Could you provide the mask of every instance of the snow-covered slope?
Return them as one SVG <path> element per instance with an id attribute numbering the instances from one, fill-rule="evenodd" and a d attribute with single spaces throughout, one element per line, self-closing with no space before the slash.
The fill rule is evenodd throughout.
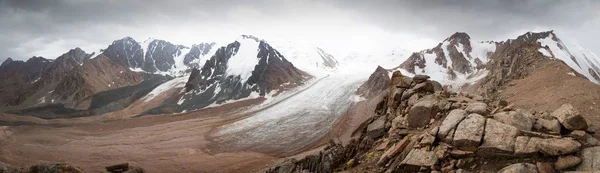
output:
<path id="1" fill-rule="evenodd" d="M 488 57 L 496 48 L 496 42 L 471 42 L 469 36 L 464 33 L 457 32 L 433 48 L 414 53 L 396 69 L 401 71 L 404 74 L 410 76 L 418 74 L 425 74 L 430 76 L 434 80 L 439 81 L 444 85 L 457 89 L 463 85 L 468 83 L 472 83 L 485 76 L 488 72 L 482 66 L 488 61 Z"/>
<path id="2" fill-rule="evenodd" d="M 573 40 L 565 39 L 559 39 L 555 34 L 551 34 L 547 37 L 538 40 L 542 47 L 538 50 L 545 56 L 549 57 L 556 58 L 564 62 L 570 67 L 587 78 L 591 81 L 598 84 L 600 81 L 600 60 L 595 54 L 591 52 L 583 46 Z"/>
<path id="3" fill-rule="evenodd" d="M 414 53 L 404 62 L 399 67 L 394 69 L 400 71 L 405 75 L 411 76 L 417 74 L 425 74 L 447 86 L 454 90 L 459 90 L 464 84 L 472 84 L 481 79 L 487 76 L 491 68 L 502 68 L 491 65 L 485 65 L 492 60 L 491 58 L 501 59 L 521 56 L 532 47 L 542 55 L 549 58 L 555 58 L 562 61 L 577 72 L 581 74 L 592 82 L 597 83 L 600 81 L 600 59 L 594 54 L 580 44 L 567 39 L 561 39 L 552 31 L 536 33 L 529 32 L 514 39 L 498 42 L 472 42 L 467 34 L 463 33 L 456 33 L 443 41 L 433 48 Z M 503 64 L 510 66 L 510 64 Z"/>
<path id="4" fill-rule="evenodd" d="M 197 67 L 201 67 L 206 60 L 216 52 L 216 43 L 204 43 L 193 45 L 189 47 L 181 45 L 176 45 L 167 41 L 150 38 L 142 42 L 136 42 L 133 38 L 127 37 L 122 39 L 114 41 L 103 53 L 112 60 L 128 67 L 133 71 L 143 72 L 157 74 L 168 75 L 176 77 L 185 75 L 191 68 Z"/>

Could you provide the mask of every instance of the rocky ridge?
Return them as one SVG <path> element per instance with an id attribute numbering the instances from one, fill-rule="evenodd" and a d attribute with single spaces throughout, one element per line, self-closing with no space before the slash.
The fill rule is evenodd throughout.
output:
<path id="1" fill-rule="evenodd" d="M 344 172 L 522 172 L 593 171 L 599 169 L 600 151 L 598 140 L 590 135 L 595 133 L 579 112 L 567 103 L 553 112 L 541 112 L 519 109 L 504 100 L 495 100 L 475 94 L 449 92 L 437 87 L 437 82 L 430 80 L 428 76 L 422 75 L 409 78 L 396 71 L 389 80 L 391 85 L 385 97 L 377 106 L 376 115 L 365 122 L 366 126 L 359 126 L 351 140 L 347 142 L 332 139 L 324 150 L 315 155 L 309 155 L 302 159 L 289 159 L 271 168 L 267 172 Z"/>

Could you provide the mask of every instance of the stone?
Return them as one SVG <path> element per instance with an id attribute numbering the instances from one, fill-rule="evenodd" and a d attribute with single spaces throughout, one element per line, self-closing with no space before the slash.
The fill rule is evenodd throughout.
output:
<path id="1" fill-rule="evenodd" d="M 470 173 L 472 172 L 463 169 L 459 169 L 454 172 L 456 173 Z"/>
<path id="2" fill-rule="evenodd" d="M 385 116 L 380 116 L 380 117 L 371 123 L 367 126 L 367 130 L 366 135 L 373 139 L 376 139 L 383 136 L 385 132 Z"/>
<path id="3" fill-rule="evenodd" d="M 475 151 L 479 145 L 483 137 L 485 121 L 484 117 L 478 114 L 470 114 L 462 121 L 458 125 L 454 134 L 453 141 L 453 145 L 457 148 L 462 150 L 471 151 Z"/>
<path id="4" fill-rule="evenodd" d="M 582 145 L 578 142 L 574 140 L 566 138 L 557 139 L 555 138 L 551 138 L 547 139 L 544 139 L 539 143 L 538 147 L 539 151 L 547 155 L 554 156 L 569 154 L 578 151 L 581 146 Z"/>
<path id="5" fill-rule="evenodd" d="M 419 102 L 419 96 L 418 94 L 414 94 L 410 97 L 409 98 L 407 102 L 408 105 L 414 105 Z"/>
<path id="6" fill-rule="evenodd" d="M 414 93 L 415 95 L 415 91 L 411 89 L 408 89 L 403 92 L 400 100 L 403 101 L 409 99 Z"/>
<path id="7" fill-rule="evenodd" d="M 581 153 L 581 157 L 582 161 L 576 169 L 578 171 L 596 171 L 600 170 L 600 146 L 595 146 L 597 147 L 591 147 L 582 149 Z"/>
<path id="8" fill-rule="evenodd" d="M 569 135 L 569 136 L 579 140 L 585 140 L 585 138 L 587 134 L 585 131 L 581 130 L 574 130 L 576 131 L 572 131 Z"/>
<path id="9" fill-rule="evenodd" d="M 511 155 L 514 153 L 515 143 L 515 139 L 519 133 L 519 131 L 516 127 L 504 124 L 500 122 L 493 119 L 487 119 L 484 132 L 483 141 L 482 145 L 477 149 L 477 154 L 484 157 L 503 156 Z"/>
<path id="10" fill-rule="evenodd" d="M 583 160 L 576 156 L 568 155 L 570 156 L 563 156 L 559 157 L 555 163 L 555 168 L 558 170 L 563 170 L 576 166 L 582 162 L 582 161 Z"/>
<path id="11" fill-rule="evenodd" d="M 127 163 L 120 163 L 122 164 L 118 164 L 110 166 L 105 167 L 105 169 L 109 172 L 113 173 L 114 172 L 123 172 L 128 170 L 129 168 L 129 164 Z"/>
<path id="12" fill-rule="evenodd" d="M 487 104 L 486 104 L 482 102 L 473 102 L 468 104 L 466 110 L 469 113 L 476 113 L 482 115 L 487 115 L 488 111 L 487 110 Z"/>
<path id="13" fill-rule="evenodd" d="M 600 141 L 592 136 L 591 135 L 587 135 L 587 137 L 585 141 L 587 144 L 587 145 L 591 146 L 595 146 L 599 145 Z"/>
<path id="14" fill-rule="evenodd" d="M 542 140 L 541 138 L 524 136 L 517 136 L 515 140 L 515 155 L 519 156 L 532 155 L 537 153 L 538 151 L 538 147 Z"/>
<path id="15" fill-rule="evenodd" d="M 394 157 L 397 154 L 402 151 L 407 147 L 410 142 L 410 137 L 406 137 L 399 142 L 395 144 L 387 150 L 384 153 L 380 158 L 377 164 L 378 165 L 384 165 L 389 159 Z"/>
<path id="16" fill-rule="evenodd" d="M 553 173 L 557 172 L 555 170 L 550 163 L 544 162 L 537 162 L 536 165 L 539 173 Z"/>
<path id="17" fill-rule="evenodd" d="M 447 136 L 443 138 L 440 140 L 450 144 L 454 141 L 453 140 L 456 129 L 452 129 L 448 134 L 449 135 L 445 135 Z"/>
<path id="18" fill-rule="evenodd" d="M 385 139 L 387 140 L 384 140 L 378 145 L 376 149 L 377 151 L 381 151 L 386 149 L 389 143 L 389 140 Z"/>
<path id="19" fill-rule="evenodd" d="M 421 83 L 424 82 L 430 78 L 430 76 L 426 75 L 416 75 L 413 77 L 413 81 L 417 83 Z"/>
<path id="20" fill-rule="evenodd" d="M 467 116 L 467 112 L 465 110 L 459 109 L 455 109 L 451 111 L 450 111 L 443 121 L 439 128 L 437 135 L 438 138 L 445 138 L 451 131 L 455 129 L 462 120 Z"/>
<path id="21" fill-rule="evenodd" d="M 493 115 L 493 118 L 498 121 L 515 127 L 519 129 L 520 130 L 530 131 L 533 127 L 534 121 L 531 117 L 525 116 L 522 112 L 518 111 L 510 111 L 508 112 L 500 112 Z"/>
<path id="22" fill-rule="evenodd" d="M 505 167 L 498 171 L 498 173 L 537 173 L 538 171 L 536 165 L 529 163 L 517 163 Z"/>
<path id="23" fill-rule="evenodd" d="M 435 92 L 434 87 L 432 83 L 427 81 L 428 82 L 424 82 L 416 84 L 412 89 L 418 92 L 422 92 L 433 93 Z"/>
<path id="24" fill-rule="evenodd" d="M 403 76 L 405 77 L 402 77 L 400 81 L 396 86 L 398 88 L 402 88 L 406 89 L 410 88 L 411 85 L 413 81 L 413 79 L 409 77 Z"/>
<path id="25" fill-rule="evenodd" d="M 434 143 L 435 139 L 435 137 L 431 135 L 427 134 L 425 134 L 421 140 L 419 144 L 419 145 L 424 147 L 425 146 L 432 145 Z"/>
<path id="26" fill-rule="evenodd" d="M 443 90 L 443 86 L 438 82 L 434 80 L 429 80 L 427 81 L 433 85 L 434 92 L 439 92 Z"/>
<path id="27" fill-rule="evenodd" d="M 423 127 L 429 124 L 430 119 L 435 117 L 436 113 L 437 113 L 435 109 L 436 107 L 436 99 L 432 97 L 424 97 L 424 98 L 420 100 L 412 107 L 411 108 L 407 116 L 407 123 L 409 127 L 416 128 Z"/>
<path id="28" fill-rule="evenodd" d="M 551 134 L 560 134 L 561 129 L 561 125 L 559 121 L 557 119 L 553 118 L 549 120 L 548 119 L 540 118 L 535 122 L 540 125 L 541 125 L 542 129 Z"/>
<path id="29" fill-rule="evenodd" d="M 453 157 L 459 158 L 463 157 L 472 156 L 474 155 L 474 152 L 470 151 L 466 151 L 455 149 L 453 149 L 451 150 L 447 153 Z"/>
<path id="30" fill-rule="evenodd" d="M 435 153 L 434 151 L 428 151 L 423 148 L 419 149 L 415 149 L 411 150 L 402 162 L 400 166 L 404 168 L 404 170 L 408 172 L 417 171 L 422 167 L 430 167 L 434 165 L 438 162 L 438 158 Z"/>
<path id="31" fill-rule="evenodd" d="M 563 104 L 562 106 L 550 114 L 555 117 L 556 117 L 561 124 L 567 129 L 572 130 L 584 130 L 588 128 L 588 125 L 586 121 L 580 114 L 572 105 L 568 104 Z"/>

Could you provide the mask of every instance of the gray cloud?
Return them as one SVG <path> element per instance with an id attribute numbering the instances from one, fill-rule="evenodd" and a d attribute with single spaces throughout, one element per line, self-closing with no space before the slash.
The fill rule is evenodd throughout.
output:
<path id="1" fill-rule="evenodd" d="M 598 33 L 600 29 L 600 2 L 592 0 L 570 1 L 524 0 L 421 0 L 408 1 L 386 0 L 330 0 L 326 1 L 308 0 L 223 0 L 215 1 L 205 0 L 197 1 L 191 0 L 169 1 L 147 0 L 0 0 L 0 58 L 11 57 L 18 59 L 23 59 L 36 55 L 46 56 L 50 58 L 77 46 L 82 47 L 87 51 L 95 51 L 106 46 L 116 39 L 127 36 L 146 37 L 157 35 L 168 37 L 175 35 L 182 37 L 216 37 L 223 32 L 236 32 L 246 28 L 254 28 L 250 31 L 278 32 L 288 36 L 294 32 L 311 29 L 314 33 L 327 26 L 332 31 L 346 26 L 349 31 L 356 27 L 369 26 L 379 28 L 386 32 L 408 34 L 428 40 L 440 41 L 456 31 L 465 31 L 478 40 L 501 40 L 514 37 L 527 31 L 553 29 L 570 36 L 581 42 L 594 52 L 600 53 L 600 37 Z M 352 35 L 367 35 L 372 34 L 356 30 Z M 199 38 L 197 42 L 210 41 Z M 423 49 L 434 45 L 422 45 Z"/>

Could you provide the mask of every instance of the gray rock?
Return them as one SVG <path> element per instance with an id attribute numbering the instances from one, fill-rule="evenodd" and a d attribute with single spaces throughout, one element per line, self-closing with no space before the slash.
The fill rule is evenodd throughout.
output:
<path id="1" fill-rule="evenodd" d="M 582 145 L 578 142 L 574 140 L 566 138 L 557 139 L 553 138 L 547 138 L 549 139 L 544 139 L 539 143 L 538 147 L 539 151 L 547 155 L 554 156 L 569 154 L 578 151 L 581 146 Z"/>
<path id="2" fill-rule="evenodd" d="M 493 115 L 493 118 L 498 121 L 515 127 L 519 129 L 520 130 L 530 131 L 532 129 L 534 121 L 532 117 L 531 116 L 527 116 L 521 112 L 519 111 L 510 111 L 508 112 L 503 112 L 497 113 Z"/>
<path id="3" fill-rule="evenodd" d="M 43 173 L 82 173 L 84 172 L 80 169 L 71 165 L 65 164 L 40 164 L 42 165 L 38 165 L 32 166 L 30 167 L 28 172 Z"/>
<path id="4" fill-rule="evenodd" d="M 390 158 L 392 158 L 405 149 L 411 141 L 410 142 L 410 138 L 405 138 L 399 142 L 395 144 L 387 150 L 384 153 L 380 158 L 377 164 L 378 165 L 385 165 Z"/>
<path id="5" fill-rule="evenodd" d="M 517 163 L 505 167 L 502 169 L 497 172 L 499 173 L 538 173 L 536 165 L 529 163 Z"/>
<path id="6" fill-rule="evenodd" d="M 487 104 L 486 104 L 482 102 L 473 102 L 468 104 L 466 110 L 469 113 L 476 113 L 482 115 L 487 115 Z"/>
<path id="7" fill-rule="evenodd" d="M 563 104 L 562 106 L 550 114 L 555 117 L 556 117 L 561 124 L 567 129 L 572 130 L 585 130 L 589 127 L 586 121 L 580 114 L 572 105 L 568 104 Z"/>
<path id="8" fill-rule="evenodd" d="M 600 170 L 600 146 L 596 146 L 598 147 L 594 147 L 584 148 L 581 152 L 581 157 L 582 161 L 576 169 L 576 170 L 581 171 L 596 171 Z"/>
<path id="9" fill-rule="evenodd" d="M 402 162 L 400 166 L 404 168 L 405 171 L 416 170 L 418 171 L 421 167 L 430 167 L 434 165 L 438 162 L 438 158 L 435 153 L 434 151 L 428 151 L 423 148 L 419 149 L 415 149 L 411 150 Z"/>
<path id="10" fill-rule="evenodd" d="M 413 89 L 414 90 L 418 92 L 426 92 L 431 93 L 435 92 L 435 90 L 434 86 L 431 82 L 427 81 L 425 82 L 419 83 L 414 86 Z"/>
<path id="11" fill-rule="evenodd" d="M 453 141 L 453 145 L 459 149 L 469 151 L 475 151 L 479 145 L 482 139 L 484 131 L 485 119 L 484 117 L 478 114 L 469 114 L 464 120 L 460 122 L 455 131 Z"/>
<path id="12" fill-rule="evenodd" d="M 438 138 L 442 139 L 446 137 L 452 130 L 456 128 L 459 123 L 467 116 L 467 112 L 465 110 L 459 109 L 455 109 L 451 111 L 450 111 L 443 121 L 439 128 L 437 135 Z"/>
<path id="13" fill-rule="evenodd" d="M 430 76 L 426 75 L 415 75 L 413 78 L 414 82 L 419 83 L 420 83 L 424 82 L 430 78 Z"/>
<path id="14" fill-rule="evenodd" d="M 423 127 L 429 124 L 431 118 L 434 118 L 437 112 L 435 111 L 437 101 L 432 97 L 424 97 L 411 108 L 407 116 L 407 122 L 408 126 L 414 128 Z"/>
<path id="15" fill-rule="evenodd" d="M 515 143 L 515 139 L 519 132 L 518 128 L 508 125 L 504 124 L 493 119 L 487 119 L 485 127 L 485 134 L 483 138 L 483 142 L 481 146 L 477 150 L 477 154 L 484 157 L 501 156 L 511 155 L 514 153 Z"/>
<path id="16" fill-rule="evenodd" d="M 385 120 L 385 116 L 380 116 L 380 117 L 367 126 L 367 136 L 368 136 L 373 139 L 376 139 L 383 136 L 385 132 L 385 125 L 386 121 Z"/>
<path id="17" fill-rule="evenodd" d="M 532 155 L 537 153 L 538 151 L 538 147 L 542 140 L 541 138 L 535 137 L 522 136 L 518 136 L 515 140 L 515 155 L 521 156 L 528 155 Z"/>
<path id="18" fill-rule="evenodd" d="M 560 122 L 556 119 L 555 118 L 548 120 L 549 119 L 540 118 L 537 120 L 537 124 L 541 125 L 543 130 L 547 131 L 548 133 L 555 134 L 560 134 L 561 126 Z"/>
<path id="19" fill-rule="evenodd" d="M 433 80 L 428 80 L 428 82 L 429 82 L 433 85 L 434 91 L 434 92 L 438 92 L 443 90 L 443 86 L 438 82 Z"/>

